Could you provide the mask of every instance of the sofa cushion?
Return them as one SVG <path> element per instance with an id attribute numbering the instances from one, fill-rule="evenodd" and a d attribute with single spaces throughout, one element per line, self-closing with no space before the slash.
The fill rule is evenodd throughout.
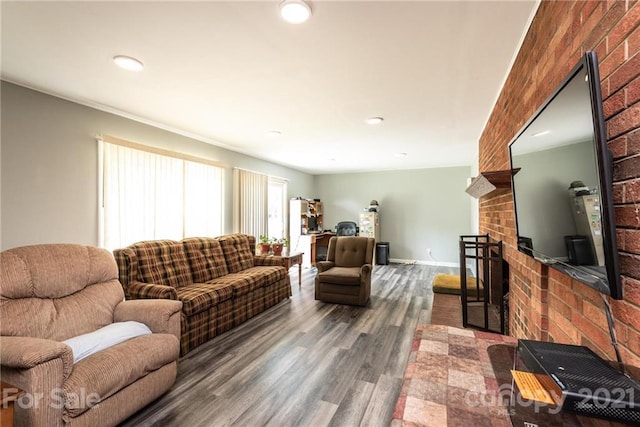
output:
<path id="1" fill-rule="evenodd" d="M 63 386 L 65 402 L 65 413 L 72 418 L 81 414 L 97 403 L 106 399 L 137 380 L 169 363 L 178 359 L 179 353 L 179 340 L 172 334 L 150 334 L 135 338 L 108 348 L 82 360 L 75 365 L 73 371 Z"/>
<path id="2" fill-rule="evenodd" d="M 193 283 L 189 263 L 182 243 L 170 240 L 156 240 L 136 243 L 130 246 L 135 252 L 138 259 L 138 280 L 145 283 L 152 283 L 172 286 L 177 288 L 188 284 Z"/>
<path id="3" fill-rule="evenodd" d="M 207 283 L 217 285 L 230 287 L 233 291 L 233 297 L 244 295 L 262 286 L 262 281 L 259 276 L 251 277 L 242 273 L 233 273 L 214 279 Z"/>
<path id="4" fill-rule="evenodd" d="M 0 253 L 0 276 L 3 285 L 1 290 L 3 298 L 12 299 L 40 298 L 44 299 L 63 298 L 74 294 L 93 284 L 112 281 L 118 277 L 118 269 L 111 253 L 104 249 L 76 244 L 42 244 L 14 248 Z"/>
<path id="5" fill-rule="evenodd" d="M 219 303 L 231 299 L 234 293 L 234 288 L 228 283 L 201 283 L 193 284 L 176 289 L 177 297 L 183 304 L 182 310 L 184 314 L 190 316 L 201 312 L 215 306 Z"/>
<path id="6" fill-rule="evenodd" d="M 251 249 L 250 242 L 248 236 L 243 234 L 230 234 L 232 235 L 222 236 L 218 238 L 223 250 L 227 266 L 229 273 L 235 273 L 254 266 L 254 255 Z"/>
<path id="7" fill-rule="evenodd" d="M 28 336 L 59 341 L 75 336 L 90 332 L 113 322 L 113 309 L 125 297 L 122 288 L 118 282 L 117 266 L 111 254 L 106 250 L 84 245 L 70 244 L 41 244 L 14 248 L 0 252 L 0 334 L 11 336 Z M 85 310 L 86 306 L 92 306 L 92 311 Z"/>
<path id="8" fill-rule="evenodd" d="M 228 271 L 224 254 L 219 241 L 213 238 L 202 238 L 195 237 L 182 240 L 186 255 L 189 262 L 194 283 L 204 283 L 215 278 L 228 274 Z"/>
<path id="9" fill-rule="evenodd" d="M 333 260 L 338 265 L 346 267 L 358 267 L 364 264 L 370 264 L 373 253 L 373 240 L 365 237 L 352 237 L 335 237 L 335 248 L 334 259 L 330 255 L 327 260 Z"/>
<path id="10" fill-rule="evenodd" d="M 318 273 L 321 282 L 345 285 L 359 286 L 361 283 L 361 267 L 333 267 L 323 272 Z"/>
<path id="11" fill-rule="evenodd" d="M 0 334 L 10 336 L 27 336 L 62 341 L 80 335 L 94 331 L 113 322 L 113 313 L 116 307 L 124 298 L 124 293 L 116 278 L 108 282 L 95 284 L 66 297 L 51 299 L 37 297 L 16 299 L 2 299 L 0 306 Z M 5 281 L 0 280 L 3 293 Z M 91 306 L 91 310 L 86 309 Z"/>
<path id="12" fill-rule="evenodd" d="M 284 279 L 287 275 L 287 270 L 281 266 L 259 266 L 249 268 L 236 273 L 231 273 L 225 276 L 213 280 L 208 283 L 222 284 L 226 284 L 234 288 L 234 297 L 244 295 L 257 289 Z"/>
<path id="13" fill-rule="evenodd" d="M 285 278 L 288 273 L 287 269 L 281 266 L 255 266 L 238 273 L 250 279 L 251 282 L 255 281 L 258 283 L 258 287 L 262 287 L 268 284 L 277 282 Z"/>

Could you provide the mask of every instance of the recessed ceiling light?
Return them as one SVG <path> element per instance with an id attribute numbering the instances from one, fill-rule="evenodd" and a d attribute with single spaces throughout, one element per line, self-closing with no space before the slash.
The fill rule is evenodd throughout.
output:
<path id="1" fill-rule="evenodd" d="M 372 125 L 378 124 L 382 123 L 384 119 L 381 117 L 370 117 L 365 120 L 366 123 Z"/>
<path id="2" fill-rule="evenodd" d="M 532 134 L 531 136 L 536 137 L 542 136 L 550 133 L 550 130 L 546 130 L 538 132 Z"/>
<path id="3" fill-rule="evenodd" d="M 273 131 L 269 131 L 267 135 L 270 137 L 275 138 L 279 137 L 281 136 L 281 132 L 276 130 L 271 130 Z"/>
<path id="4" fill-rule="evenodd" d="M 144 67 L 142 62 L 134 58 L 122 55 L 118 55 L 113 58 L 114 63 L 120 67 L 127 70 L 131 71 L 135 71 L 137 72 L 142 71 Z"/>
<path id="5" fill-rule="evenodd" d="M 279 5 L 281 15 L 284 20 L 290 23 L 295 24 L 299 24 L 304 22 L 308 20 L 311 15 L 311 9 L 309 5 L 303 0 L 285 0 Z"/>
<path id="6" fill-rule="evenodd" d="M 400 153 L 395 153 L 394 156 L 399 158 L 406 157 L 407 155 L 407 153 L 405 152 L 398 152 Z"/>

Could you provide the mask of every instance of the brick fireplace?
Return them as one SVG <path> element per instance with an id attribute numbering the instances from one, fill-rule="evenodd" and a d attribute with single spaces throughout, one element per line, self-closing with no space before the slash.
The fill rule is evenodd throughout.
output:
<path id="1" fill-rule="evenodd" d="M 625 362 L 640 367 L 640 1 L 542 1 L 479 142 L 479 171 L 509 170 L 508 143 L 529 118 L 550 95 L 586 50 L 595 50 L 598 54 L 609 146 L 614 155 L 614 197 L 618 245 L 625 299 L 621 301 L 610 301 L 616 320 L 616 330 Z M 480 233 L 488 233 L 494 240 L 503 240 L 503 255 L 509 265 L 510 286 L 509 303 L 509 333 L 516 337 L 586 345 L 604 357 L 614 358 L 600 293 L 518 252 L 516 242 L 513 199 L 510 189 L 500 189 L 479 199 Z"/>

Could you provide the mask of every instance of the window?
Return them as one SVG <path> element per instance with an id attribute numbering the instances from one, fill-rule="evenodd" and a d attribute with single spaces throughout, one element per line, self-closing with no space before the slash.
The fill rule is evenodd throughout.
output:
<path id="1" fill-rule="evenodd" d="M 286 237 L 286 204 L 287 184 L 286 180 L 236 168 L 234 172 L 234 231 L 251 235 L 257 238 L 261 235 L 267 235 L 273 238 L 279 238 Z"/>
<path id="2" fill-rule="evenodd" d="M 271 237 L 281 238 L 287 236 L 286 211 L 287 189 L 287 181 L 279 178 L 269 177 L 268 190 L 268 235 Z"/>
<path id="3" fill-rule="evenodd" d="M 100 141 L 102 192 L 100 211 L 100 246 L 111 250 L 143 240 L 168 239 L 178 240 L 190 236 L 216 236 L 222 233 L 222 168 L 202 161 L 178 157 L 176 153 L 147 151 L 134 144 L 121 145 L 123 141 L 105 137 L 105 141 Z"/>

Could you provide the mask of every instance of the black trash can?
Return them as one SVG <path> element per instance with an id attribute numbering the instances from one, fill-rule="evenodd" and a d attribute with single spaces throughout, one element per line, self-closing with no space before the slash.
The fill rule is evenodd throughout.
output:
<path id="1" fill-rule="evenodd" d="M 377 265 L 389 265 L 389 242 L 380 242 L 376 244 L 376 251 L 375 256 Z"/>

